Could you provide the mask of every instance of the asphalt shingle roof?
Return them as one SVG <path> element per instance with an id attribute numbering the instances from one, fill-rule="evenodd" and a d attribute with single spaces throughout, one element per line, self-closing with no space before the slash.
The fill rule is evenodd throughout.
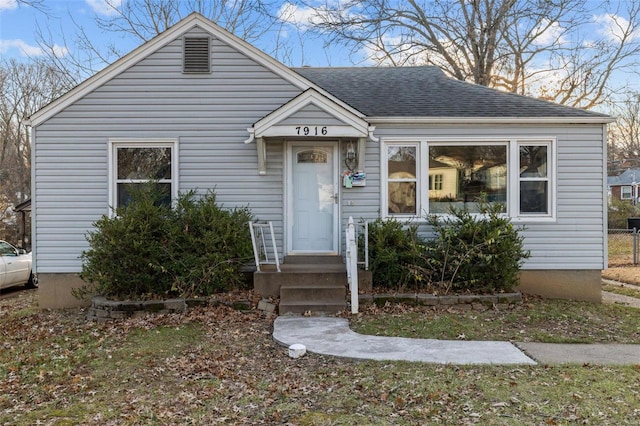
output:
<path id="1" fill-rule="evenodd" d="M 418 67 L 366 67 L 294 68 L 293 70 L 359 111 L 370 117 L 445 117 L 498 118 L 563 117 L 569 118 L 606 117 L 606 115 L 556 104 L 533 98 L 505 92 L 449 78 L 438 67 L 430 66 Z"/>
<path id="2" fill-rule="evenodd" d="M 608 185 L 628 185 L 635 184 L 640 182 L 640 169 L 627 169 L 621 174 L 617 176 L 608 176 Z"/>

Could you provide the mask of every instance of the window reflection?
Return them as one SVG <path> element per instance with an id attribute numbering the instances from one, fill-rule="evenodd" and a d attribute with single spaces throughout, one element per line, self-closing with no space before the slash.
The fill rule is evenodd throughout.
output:
<path id="1" fill-rule="evenodd" d="M 489 203 L 502 203 L 506 210 L 507 192 L 507 147 L 503 145 L 454 145 L 450 146 L 429 146 L 429 213 L 447 213 L 450 207 L 465 208 L 472 212 L 479 212 L 477 200 L 484 195 Z"/>
<path id="2" fill-rule="evenodd" d="M 417 183 L 416 178 L 416 158 L 417 150 L 416 146 L 389 146 L 387 152 L 388 164 L 387 162 L 388 180 L 388 213 L 393 214 L 404 214 L 417 215 L 417 210 L 416 187 Z"/>

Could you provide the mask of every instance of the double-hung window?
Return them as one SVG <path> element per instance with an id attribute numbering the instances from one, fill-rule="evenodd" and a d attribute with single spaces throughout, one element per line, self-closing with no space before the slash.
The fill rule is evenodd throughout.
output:
<path id="1" fill-rule="evenodd" d="M 177 195 L 177 165 L 176 142 L 164 140 L 134 140 L 112 140 L 110 152 L 110 204 L 115 208 L 124 206 L 131 202 L 132 196 L 132 191 L 150 182 L 155 182 L 157 189 L 163 193 L 163 203 L 169 204 Z"/>
<path id="2" fill-rule="evenodd" d="M 621 199 L 626 200 L 632 199 L 633 198 L 632 193 L 632 187 L 630 186 L 622 186 L 621 189 Z"/>
<path id="3" fill-rule="evenodd" d="M 389 214 L 405 216 L 415 216 L 419 214 L 418 206 L 420 205 L 419 193 L 417 192 L 419 175 L 418 164 L 419 148 L 417 144 L 389 144 L 386 148 L 386 171 L 388 190 L 388 194 L 387 205 Z"/>
<path id="4" fill-rule="evenodd" d="M 550 184 L 550 173 L 549 169 L 550 161 L 550 144 L 540 143 L 535 144 L 526 142 L 519 144 L 519 167 L 518 171 L 519 181 L 519 215 L 545 216 L 550 214 L 551 197 Z"/>
<path id="5" fill-rule="evenodd" d="M 464 208 L 473 213 L 479 212 L 479 200 L 500 205 L 504 213 L 517 220 L 546 220 L 554 218 L 554 140 L 507 139 L 457 140 L 424 139 L 415 141 L 385 141 L 383 147 L 382 170 L 386 192 L 382 198 L 384 216 L 405 217 L 419 217 L 425 214 L 447 214 L 451 207 Z"/>

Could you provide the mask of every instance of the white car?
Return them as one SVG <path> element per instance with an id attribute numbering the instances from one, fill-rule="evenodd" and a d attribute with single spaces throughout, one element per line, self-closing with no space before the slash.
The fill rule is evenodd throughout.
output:
<path id="1" fill-rule="evenodd" d="M 19 285 L 23 285 L 28 288 L 32 288 L 36 287 L 37 281 L 35 276 L 32 271 L 32 253 L 28 253 L 24 250 L 18 249 L 6 242 L 0 240 L 0 289 Z"/>

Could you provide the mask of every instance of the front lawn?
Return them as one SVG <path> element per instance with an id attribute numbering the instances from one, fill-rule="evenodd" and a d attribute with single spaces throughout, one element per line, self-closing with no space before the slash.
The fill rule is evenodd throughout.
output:
<path id="1" fill-rule="evenodd" d="M 363 307 L 363 314 L 351 322 L 353 330 L 365 334 L 445 339 L 488 340 L 563 343 L 640 343 L 640 309 L 634 309 L 621 306 L 557 300 L 547 300 L 535 297 L 525 296 L 522 304 L 498 306 L 483 312 L 462 310 L 455 308 L 437 311 L 423 306 L 413 306 L 389 304 L 381 308 L 374 306 Z"/>
<path id="2" fill-rule="evenodd" d="M 0 301 L 0 424 L 22 425 L 229 424 L 355 425 L 366 424 L 638 424 L 640 420 L 637 398 L 640 393 L 640 366 L 610 367 L 591 365 L 548 366 L 450 366 L 400 362 L 363 362 L 309 354 L 299 360 L 289 359 L 286 349 L 271 341 L 272 321 L 255 311 L 241 312 L 222 306 L 175 315 L 145 316 L 107 325 L 85 322 L 81 310 L 43 311 L 35 310 L 36 291 L 27 291 Z M 493 317 L 476 313 L 449 313 L 448 326 L 455 329 L 450 332 L 477 339 L 482 334 L 463 324 L 482 323 L 485 337 L 503 339 L 519 336 L 524 340 L 549 333 L 562 341 L 591 327 L 609 330 L 612 342 L 638 341 L 638 335 L 629 332 L 638 323 L 637 310 L 615 306 L 605 307 L 594 305 L 535 301 Z M 436 320 L 426 314 L 395 306 L 387 311 L 379 309 L 361 315 L 356 327 L 377 323 L 379 317 L 393 317 L 398 331 L 429 328 L 424 323 Z M 583 334 L 587 340 L 602 341 L 600 332 Z M 558 325 L 558 331 L 545 330 Z M 532 319 L 518 327 L 528 316 Z"/>

